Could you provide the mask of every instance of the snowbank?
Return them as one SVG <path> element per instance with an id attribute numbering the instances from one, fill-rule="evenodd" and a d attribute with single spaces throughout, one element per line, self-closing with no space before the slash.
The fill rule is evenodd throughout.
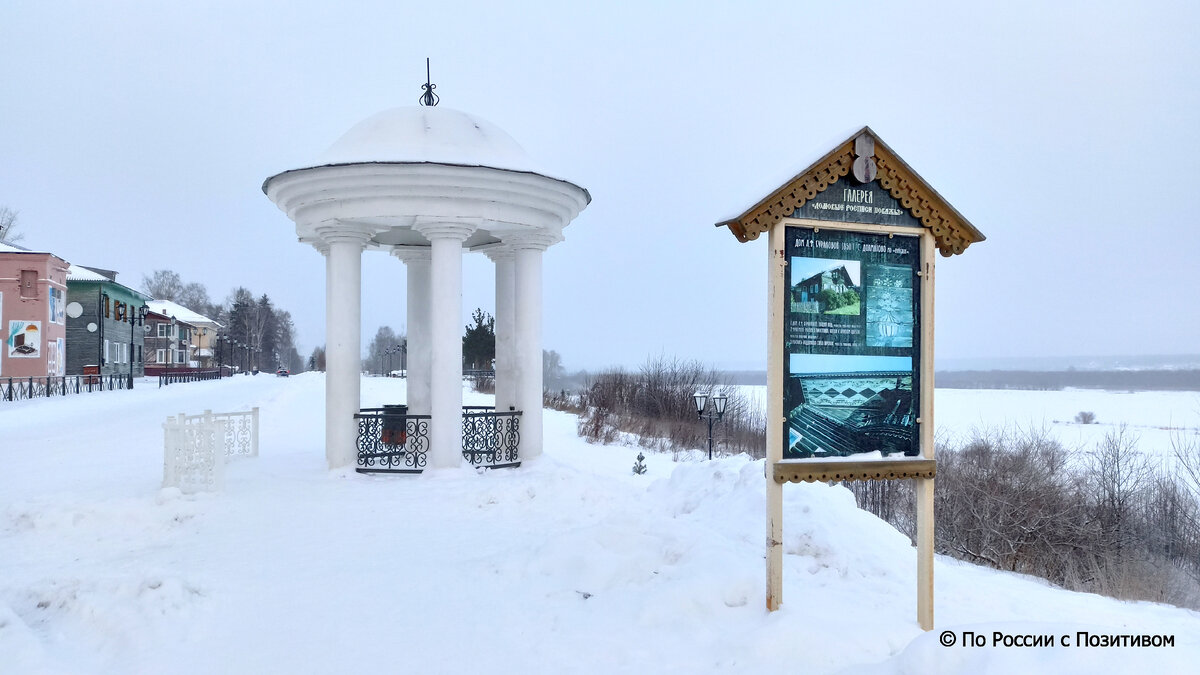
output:
<path id="1" fill-rule="evenodd" d="M 915 555 L 907 540 L 878 519 L 856 509 L 847 489 L 822 485 L 789 485 L 785 490 L 785 605 L 773 615 L 763 611 L 764 464 L 741 457 L 673 464 L 670 455 L 650 454 L 646 476 L 631 475 L 637 448 L 591 446 L 575 436 L 575 417 L 547 410 L 545 456 L 514 471 L 436 471 L 418 477 L 372 476 L 324 469 L 321 375 L 306 374 L 291 378 L 248 377 L 0 405 L 4 466 L 0 483 L 0 673 L 515 672 L 835 672 L 852 667 L 864 672 L 1136 672 L 1147 662 L 1166 672 L 1185 672 L 1200 656 L 1200 615 L 1169 607 L 1065 592 L 1033 579 L 937 559 L 937 630 L 926 635 L 915 624 Z M 224 492 L 187 496 L 161 489 L 163 420 L 170 414 L 244 409 L 262 408 L 261 457 L 229 465 Z M 1043 630 L 1065 631 L 1087 624 L 1097 632 L 1174 634 L 1173 649 L 947 649 L 936 642 L 940 630 Z M 403 380 L 365 378 L 364 407 L 404 400 Z M 468 393 L 468 404 L 485 403 L 489 397 Z"/>

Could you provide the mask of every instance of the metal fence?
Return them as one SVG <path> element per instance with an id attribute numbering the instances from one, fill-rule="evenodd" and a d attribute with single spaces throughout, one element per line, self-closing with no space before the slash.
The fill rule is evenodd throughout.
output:
<path id="1" fill-rule="evenodd" d="M 493 407 L 475 406 L 464 406 L 462 427 L 463 458 L 476 467 L 502 468 L 519 466 L 520 421 L 521 411 L 511 410 L 497 413 Z"/>
<path id="2" fill-rule="evenodd" d="M 183 371 L 164 373 L 158 375 L 160 387 L 174 383 L 221 379 L 221 370 L 191 370 L 187 371 Z"/>
<path id="3" fill-rule="evenodd" d="M 199 415 L 181 414 L 168 418 L 164 425 L 164 472 L 163 487 L 176 487 L 185 493 L 220 490 L 223 486 L 224 466 L 228 460 L 238 457 L 256 457 L 258 453 L 259 408 L 255 407 L 248 411 L 224 413 L 213 413 L 210 409 Z"/>
<path id="4" fill-rule="evenodd" d="M 358 423 L 357 450 L 357 471 L 363 473 L 421 473 L 427 464 L 429 420 L 430 415 L 409 415 L 406 406 L 398 405 L 379 408 L 362 409 L 354 416 Z"/>
<path id="5" fill-rule="evenodd" d="M 49 377 L 0 378 L 0 400 L 10 401 L 104 391 L 131 389 L 132 385 L 128 375 L 111 375 L 89 375 Z"/>
<path id="6" fill-rule="evenodd" d="M 357 471 L 361 473 L 420 473 L 427 465 L 430 415 L 413 415 L 407 413 L 407 406 L 397 405 L 361 410 L 354 416 L 358 423 L 357 450 Z M 519 466 L 520 411 L 496 412 L 494 408 L 482 406 L 463 406 L 462 426 L 463 457 L 474 467 L 501 468 Z"/>

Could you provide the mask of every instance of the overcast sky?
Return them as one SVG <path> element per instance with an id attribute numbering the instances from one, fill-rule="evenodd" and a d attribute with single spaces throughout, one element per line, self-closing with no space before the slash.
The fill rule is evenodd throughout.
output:
<path id="1" fill-rule="evenodd" d="M 113 269 L 131 286 L 154 269 L 172 269 L 222 300 L 238 284 L 267 295 L 295 317 L 302 354 L 324 341 L 323 258 L 295 238 L 293 223 L 260 192 L 264 178 L 311 162 L 354 123 L 384 108 L 417 104 L 427 55 L 443 105 L 477 114 L 506 130 L 542 165 L 591 191 L 594 201 L 546 254 L 544 343 L 562 354 L 568 369 L 637 364 L 662 351 L 725 367 L 765 367 L 765 238 L 743 245 L 712 223 L 740 213 L 855 129 L 868 124 L 989 239 L 952 258 L 938 258 L 937 358 L 1196 353 L 1200 321 L 1200 240 L 1195 195 L 1200 173 L 1200 15 L 1194 2 L 1050 3 L 936 3 L 916 9 L 897 3 L 653 3 L 627 10 L 623 3 L 239 2 L 7 2 L 0 4 L 0 204 L 20 211 L 28 247 L 52 251 L 74 263 Z M 404 267 L 396 259 L 370 252 L 364 257 L 363 340 L 384 324 L 404 328 Z M 479 253 L 464 259 L 464 314 L 493 305 L 493 265 Z"/>

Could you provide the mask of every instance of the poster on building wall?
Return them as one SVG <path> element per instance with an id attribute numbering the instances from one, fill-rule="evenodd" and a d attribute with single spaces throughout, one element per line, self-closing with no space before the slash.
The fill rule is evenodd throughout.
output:
<path id="1" fill-rule="evenodd" d="M 58 369 L 59 353 L 57 341 L 51 340 L 46 343 L 46 374 L 50 376 L 57 375 Z"/>
<path id="2" fill-rule="evenodd" d="M 10 320 L 6 345 L 6 350 L 8 358 L 38 358 L 42 357 L 41 344 L 41 321 Z"/>
<path id="3" fill-rule="evenodd" d="M 56 341 L 57 345 L 58 357 L 57 370 L 56 374 L 59 376 L 64 376 L 65 374 L 66 355 L 65 346 L 65 338 L 57 338 Z"/>
<path id="4" fill-rule="evenodd" d="M 49 287 L 49 323 L 65 324 L 65 304 L 63 291 L 57 288 Z"/>
<path id="5" fill-rule="evenodd" d="M 847 456 L 865 453 L 920 455 L 916 419 L 919 413 L 920 240 L 918 236 L 880 234 L 823 228 L 786 227 L 784 365 L 785 459 Z"/>

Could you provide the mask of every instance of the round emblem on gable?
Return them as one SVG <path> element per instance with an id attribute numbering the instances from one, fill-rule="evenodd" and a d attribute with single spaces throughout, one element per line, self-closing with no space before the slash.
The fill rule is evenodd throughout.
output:
<path id="1" fill-rule="evenodd" d="M 860 183 L 868 183 L 874 180 L 877 175 L 877 165 L 873 158 L 864 156 L 860 156 L 855 159 L 852 166 L 853 177 Z"/>

